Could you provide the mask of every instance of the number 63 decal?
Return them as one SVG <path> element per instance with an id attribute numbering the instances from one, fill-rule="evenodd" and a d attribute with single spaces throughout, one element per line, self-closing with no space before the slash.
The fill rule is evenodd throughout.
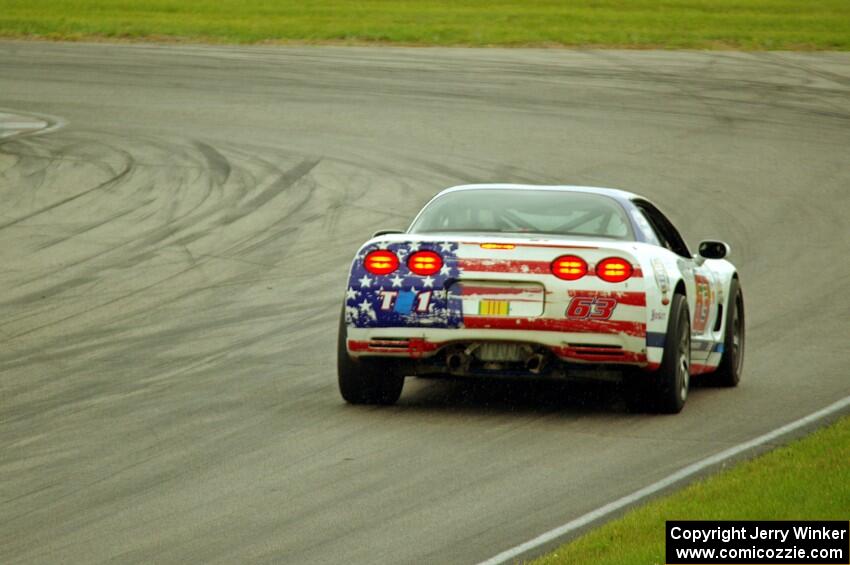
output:
<path id="1" fill-rule="evenodd" d="M 566 317 L 573 319 L 605 320 L 610 319 L 617 304 L 616 299 L 600 297 L 573 297 L 566 310 Z"/>

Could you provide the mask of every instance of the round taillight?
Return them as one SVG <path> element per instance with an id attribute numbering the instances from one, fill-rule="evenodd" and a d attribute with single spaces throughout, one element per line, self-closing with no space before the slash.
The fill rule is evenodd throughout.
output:
<path id="1" fill-rule="evenodd" d="M 595 272 L 598 277 L 607 282 L 616 283 L 622 282 L 626 280 L 632 275 L 633 271 L 631 264 L 627 261 L 621 258 L 611 257 L 598 262 L 595 268 Z"/>
<path id="2" fill-rule="evenodd" d="M 386 250 L 376 250 L 367 254 L 364 259 L 364 266 L 367 271 L 376 275 L 386 275 L 395 271 L 399 265 L 399 261 L 397 257 L 393 252 Z"/>
<path id="3" fill-rule="evenodd" d="M 557 277 L 564 280 L 576 280 L 584 276 L 588 272 L 587 263 L 579 257 L 571 255 L 566 255 L 556 258 L 551 265 L 551 271 Z"/>
<path id="4" fill-rule="evenodd" d="M 424 250 L 413 253 L 408 259 L 407 264 L 410 270 L 417 275 L 426 276 L 439 272 L 443 264 L 442 258 L 436 252 Z"/>

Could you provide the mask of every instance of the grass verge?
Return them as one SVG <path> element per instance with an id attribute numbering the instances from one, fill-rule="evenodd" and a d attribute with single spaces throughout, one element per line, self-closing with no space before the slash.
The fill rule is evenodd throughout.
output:
<path id="1" fill-rule="evenodd" d="M 638 508 L 530 563 L 534 565 L 545 565 L 591 563 L 595 565 L 643 563 L 664 563 L 665 520 L 802 520 L 806 519 L 847 520 L 850 514 L 850 417 L 845 417 L 832 426 L 752 460 L 741 463 L 729 470 L 691 485 L 681 491 Z"/>
<path id="2" fill-rule="evenodd" d="M 821 49 L 850 50 L 850 0 L 339 0 L 300 2 L 292 0 L 55 0 L 0 0 L 0 37 L 76 40 L 105 38 L 110 39 L 244 43 L 279 42 L 318 43 L 392 43 L 416 45 L 593 46 L 652 48 Z"/>

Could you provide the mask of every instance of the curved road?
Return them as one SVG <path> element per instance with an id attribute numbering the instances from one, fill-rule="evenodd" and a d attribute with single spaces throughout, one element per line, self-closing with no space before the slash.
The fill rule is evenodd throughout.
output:
<path id="1" fill-rule="evenodd" d="M 48 135 L 9 134 L 0 141 L 0 563 L 115 562 L 468 563 L 482 560 L 709 455 L 781 425 L 849 395 L 850 233 L 850 54 L 347 48 L 245 48 L 0 42 L 0 113 L 68 122 Z M 716 235 L 730 241 L 748 301 L 749 340 L 744 381 L 738 390 L 697 389 L 681 416 L 629 415 L 616 388 L 409 381 L 398 407 L 354 408 L 341 403 L 335 384 L 335 332 L 347 265 L 357 245 L 377 227 L 401 227 L 432 194 L 449 185 L 476 181 L 588 184 L 627 188 L 654 198 L 682 227 L 689 242 Z"/>

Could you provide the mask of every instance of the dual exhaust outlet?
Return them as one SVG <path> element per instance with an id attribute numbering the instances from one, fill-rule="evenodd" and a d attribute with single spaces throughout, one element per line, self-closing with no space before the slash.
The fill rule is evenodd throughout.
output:
<path id="1" fill-rule="evenodd" d="M 468 372 L 473 360 L 473 356 L 470 351 L 472 348 L 456 349 L 449 352 L 446 356 L 446 366 L 450 373 L 464 373 Z M 526 370 L 533 374 L 541 374 L 545 368 L 547 360 L 547 354 L 532 350 L 525 358 L 522 362 Z"/>

